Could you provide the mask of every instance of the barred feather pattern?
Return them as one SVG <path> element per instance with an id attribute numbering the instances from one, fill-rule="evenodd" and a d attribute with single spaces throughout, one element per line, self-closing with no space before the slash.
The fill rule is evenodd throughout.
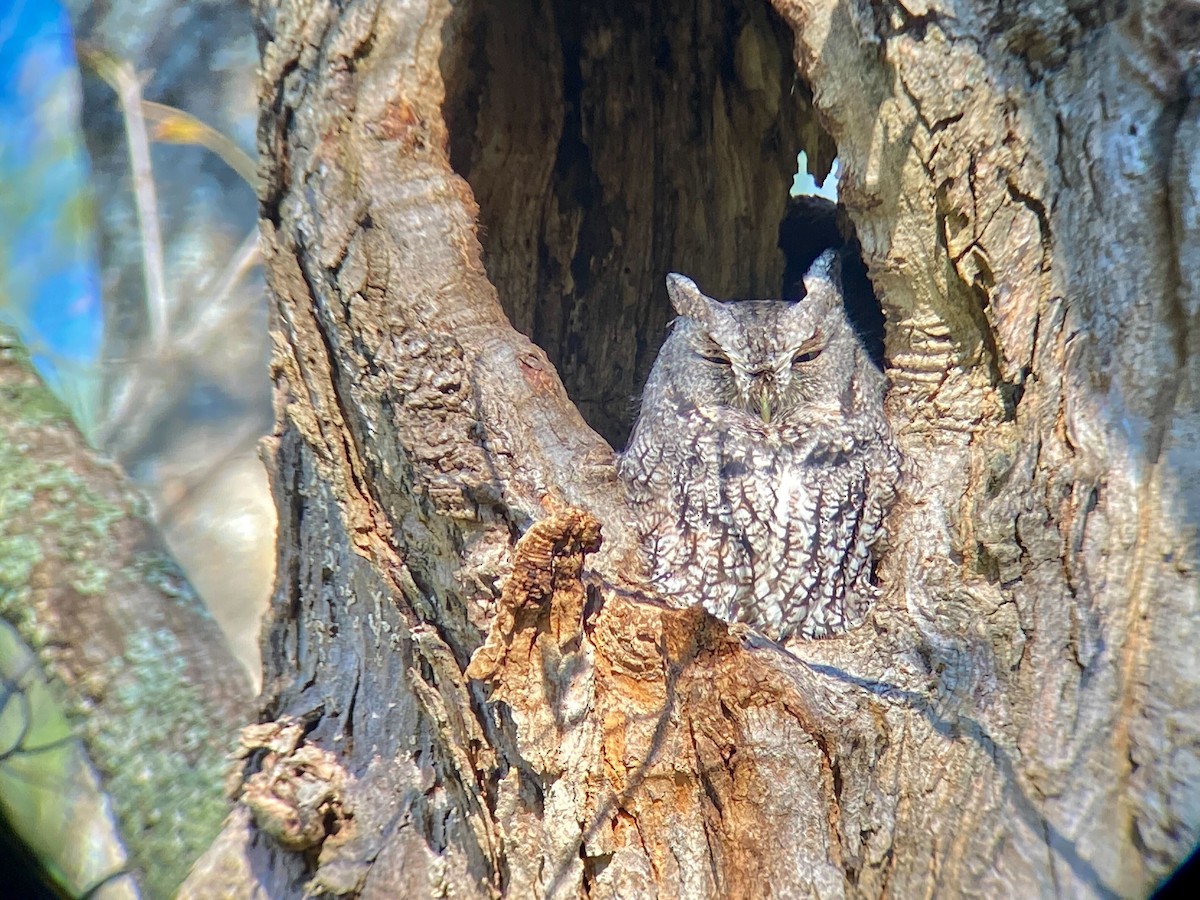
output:
<path id="1" fill-rule="evenodd" d="M 884 378 L 867 356 L 842 309 L 835 257 L 825 254 L 804 279 L 808 295 L 802 301 L 715 301 L 682 276 L 670 276 L 668 289 L 679 316 L 659 355 L 645 389 L 639 417 L 619 465 L 656 583 L 670 602 L 684 607 L 698 602 L 723 621 L 747 623 L 772 640 L 829 637 L 860 624 L 876 598 L 872 562 L 900 478 L 900 461 L 883 410 Z"/>

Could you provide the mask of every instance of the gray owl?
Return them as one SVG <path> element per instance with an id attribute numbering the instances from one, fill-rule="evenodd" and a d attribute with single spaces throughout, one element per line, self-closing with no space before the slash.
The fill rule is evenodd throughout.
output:
<path id="1" fill-rule="evenodd" d="M 704 295 L 688 277 L 670 274 L 666 282 L 676 319 L 650 373 L 629 445 L 619 459 L 619 470 L 638 514 L 637 525 L 658 585 L 672 602 L 684 606 L 697 602 L 723 621 L 747 623 L 775 641 L 829 636 L 859 624 L 874 600 L 872 546 L 881 537 L 883 516 L 895 496 L 900 461 L 882 410 L 884 379 L 869 358 L 844 312 L 836 252 L 828 251 L 812 264 L 803 281 L 807 296 L 799 301 L 717 301 Z"/>

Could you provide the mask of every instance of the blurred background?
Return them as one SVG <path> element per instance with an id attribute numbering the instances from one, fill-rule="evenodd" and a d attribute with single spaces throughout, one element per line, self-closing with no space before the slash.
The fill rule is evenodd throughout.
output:
<path id="1" fill-rule="evenodd" d="M 60 3 L 55 0 L 0 0 L 0 318 L 28 348 L 42 377 L 67 405 L 90 443 L 115 458 L 146 495 L 166 541 L 257 684 L 259 676 L 258 624 L 270 593 L 274 559 L 274 512 L 256 442 L 271 426 L 266 302 L 258 258 L 254 162 L 257 48 L 247 3 L 224 0 L 124 0 Z"/>

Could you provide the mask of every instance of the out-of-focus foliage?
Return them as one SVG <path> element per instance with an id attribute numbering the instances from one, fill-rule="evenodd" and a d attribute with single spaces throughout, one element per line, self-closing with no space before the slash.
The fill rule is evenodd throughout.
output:
<path id="1" fill-rule="evenodd" d="M 273 512 L 254 444 L 270 424 L 265 302 L 257 261 L 253 158 L 256 48 L 246 5 L 238 0 L 119 0 L 99 4 L 68 0 L 71 19 L 56 0 L 0 0 L 0 325 L 9 325 L 89 439 L 117 458 L 145 490 L 168 542 L 252 671 L 257 669 L 257 628 L 273 569 Z M 138 781 L 159 785 L 133 757 L 163 736 L 147 725 L 152 711 L 219 753 L 223 733 L 208 735 L 175 654 L 156 632 L 132 636 L 146 652 L 122 661 L 149 690 L 117 699 L 129 706 L 128 729 L 103 743 L 88 729 L 87 710 L 36 706 L 62 686 L 42 679 L 26 649 L 0 646 L 0 797 L 1 845 L 24 843 L 58 893 L 72 896 L 123 897 L 125 852 L 102 836 L 116 812 L 128 828 L 174 838 L 148 846 L 156 861 L 139 860 L 147 896 L 168 896 L 192 858 L 177 846 L 204 846 L 225 808 L 200 811 L 179 799 L 200 784 L 219 787 L 220 766 L 198 754 L 179 756 L 187 764 L 166 781 L 177 791 L 136 792 Z M 11 622 L 40 654 L 44 645 L 23 630 L 32 536 L 4 525 L 28 495 L 29 474 L 10 466 L 8 482 L 0 483 L 0 628 Z M 88 563 L 90 520 L 74 515 L 66 487 L 49 528 L 67 556 Z M 82 744 L 68 733 L 68 721 L 91 740 L 88 746 L 109 787 L 124 779 L 116 806 L 85 790 L 96 782 Z M 42 567 L 43 575 L 68 582 L 88 603 L 105 585 L 76 583 L 68 571 Z M 56 490 L 39 482 L 36 504 Z M 57 721 L 62 739 L 47 734 Z M 0 881 L 0 897 L 14 886 Z"/>
<path id="2" fill-rule="evenodd" d="M 212 622 L 142 519 L 143 504 L 102 458 L 85 450 L 67 421 L 64 409 L 31 373 L 26 354 L 0 334 L 0 617 L 34 653 L 18 654 L 8 671 L 12 708 L 0 712 L 0 725 L 10 726 L 0 753 L 0 815 L 33 851 L 43 870 L 74 872 L 57 857 L 92 859 L 115 819 L 123 844 L 97 858 L 118 864 L 91 867 L 69 881 L 73 897 L 122 868 L 127 853 L 146 897 L 172 896 L 192 861 L 211 841 L 228 809 L 222 782 L 238 716 L 246 709 L 248 683 L 230 656 L 211 644 L 216 632 Z M 108 799 L 89 798 L 90 767 L 76 738 L 82 736 Z M 6 763 L 21 775 L 36 774 L 23 791 L 5 784 Z M 77 749 L 74 757 L 58 753 L 58 744 L 69 740 Z M 59 724 L 44 739 L 26 736 Z M 38 664 L 53 678 L 43 683 Z M 37 730 L 26 723 L 49 723 Z"/>
<path id="3" fill-rule="evenodd" d="M 0 6 L 0 320 L 16 330 L 45 381 L 65 402 L 86 435 L 94 426 L 99 380 L 97 367 L 103 327 L 96 259 L 89 167 L 78 122 L 81 92 L 70 26 L 62 7 L 51 0 L 17 0 Z"/>
<path id="4" fill-rule="evenodd" d="M 257 175 L 255 161 L 233 141 L 222 133 L 181 110 L 151 101 L 144 101 L 143 108 L 146 118 L 154 123 L 153 140 L 164 143 L 190 144 L 207 148 L 219 157 L 245 181 L 248 187 L 255 188 Z"/>
<path id="5" fill-rule="evenodd" d="M 255 444 L 271 425 L 266 305 L 257 249 L 254 146 L 257 112 L 255 80 L 257 49 L 248 6 L 241 0 L 71 0 L 69 6 L 83 51 L 84 134 L 90 156 L 106 315 L 103 374 L 104 414 L 96 430 L 97 443 L 121 463 L 151 500 L 155 517 L 171 549 L 252 672 L 258 673 L 258 623 L 269 590 L 274 558 L 274 512 Z"/>

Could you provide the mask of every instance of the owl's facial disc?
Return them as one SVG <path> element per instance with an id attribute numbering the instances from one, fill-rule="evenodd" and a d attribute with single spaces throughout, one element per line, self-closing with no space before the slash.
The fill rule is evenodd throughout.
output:
<path id="1" fill-rule="evenodd" d="M 823 299 L 815 290 L 801 301 L 718 301 L 701 294 L 692 281 L 678 275 L 667 279 L 672 302 L 686 324 L 682 328 L 697 374 L 704 373 L 697 385 L 705 401 L 741 411 L 769 425 L 791 418 L 810 404 L 821 404 L 838 392 L 829 377 L 829 366 L 821 357 L 835 336 L 822 327 Z"/>
<path id="2" fill-rule="evenodd" d="M 742 408 L 762 419 L 765 425 L 777 421 L 801 404 L 817 399 L 821 389 L 815 374 L 819 367 L 818 359 L 827 345 L 825 336 L 818 330 L 797 345 L 761 354 L 753 354 L 749 364 L 744 369 Z"/>
<path id="3" fill-rule="evenodd" d="M 791 382 L 790 356 L 773 356 L 753 358 L 740 365 L 735 363 L 734 370 L 737 398 L 733 405 L 759 418 L 766 424 L 776 421 L 788 405 L 787 401 Z"/>
<path id="4" fill-rule="evenodd" d="M 777 381 L 774 368 L 766 367 L 749 372 L 747 380 L 746 401 L 745 405 L 746 411 L 759 416 L 765 424 L 770 424 L 772 418 L 779 406 L 777 393 Z"/>

